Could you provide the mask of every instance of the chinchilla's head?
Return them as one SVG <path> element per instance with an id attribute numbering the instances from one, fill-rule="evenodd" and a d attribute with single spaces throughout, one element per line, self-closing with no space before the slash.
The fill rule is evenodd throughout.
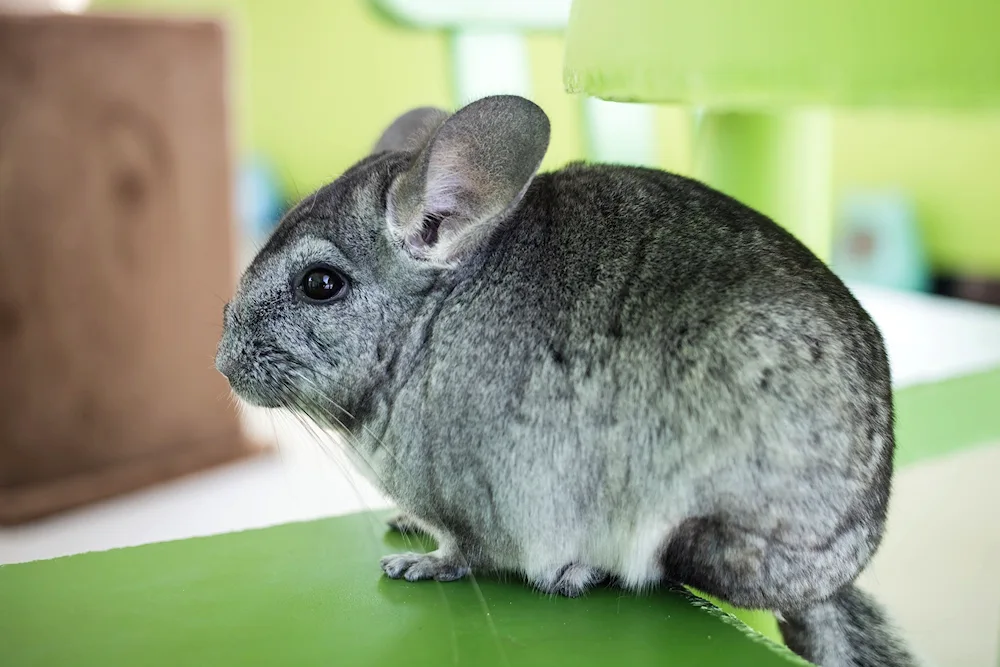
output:
<path id="1" fill-rule="evenodd" d="M 298 409 L 328 423 L 349 420 L 379 386 L 387 362 L 406 344 L 406 328 L 437 283 L 458 271 L 478 254 L 497 225 L 512 216 L 539 166 L 548 144 L 549 124 L 543 111 L 527 99 L 498 95 L 476 101 L 451 115 L 433 108 L 416 109 L 401 116 L 382 135 L 372 153 L 333 182 L 303 200 L 285 218 L 246 271 L 231 302 L 225 308 L 224 329 L 215 364 L 228 379 L 235 393 L 253 405 Z"/>

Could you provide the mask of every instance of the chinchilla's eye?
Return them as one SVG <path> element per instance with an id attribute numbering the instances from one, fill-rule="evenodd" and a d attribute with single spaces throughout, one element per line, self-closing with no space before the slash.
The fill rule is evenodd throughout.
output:
<path id="1" fill-rule="evenodd" d="M 317 265 L 304 270 L 298 282 L 298 292 L 306 301 L 316 303 L 324 303 L 339 300 L 346 296 L 349 290 L 349 284 L 345 276 L 335 268 L 327 265 Z"/>

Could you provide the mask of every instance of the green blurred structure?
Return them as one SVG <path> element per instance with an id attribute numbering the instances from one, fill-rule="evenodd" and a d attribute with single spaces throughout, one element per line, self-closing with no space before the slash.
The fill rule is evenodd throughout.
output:
<path id="1" fill-rule="evenodd" d="M 565 82 L 568 89 L 608 100 L 631 102 L 685 104 L 701 111 L 697 129 L 695 171 L 701 179 L 773 217 L 796 234 L 822 257 L 828 258 L 831 222 L 830 177 L 831 131 L 827 109 L 836 107 L 969 109 L 1000 107 L 1000 4 L 994 0 L 959 0 L 947 4 L 934 0 L 817 0 L 809 3 L 790 0 L 702 0 L 688 2 L 653 0 L 574 0 L 566 40 Z"/>

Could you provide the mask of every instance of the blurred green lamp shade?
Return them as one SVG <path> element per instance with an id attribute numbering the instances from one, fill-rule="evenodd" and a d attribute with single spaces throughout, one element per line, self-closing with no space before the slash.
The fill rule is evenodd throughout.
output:
<path id="1" fill-rule="evenodd" d="M 732 109 L 766 109 L 798 105 L 899 107 L 983 107 L 1000 105 L 1000 3 L 996 0 L 808 0 L 690 0 L 574 0 L 568 27 L 564 76 L 567 89 L 614 101 L 682 103 Z"/>

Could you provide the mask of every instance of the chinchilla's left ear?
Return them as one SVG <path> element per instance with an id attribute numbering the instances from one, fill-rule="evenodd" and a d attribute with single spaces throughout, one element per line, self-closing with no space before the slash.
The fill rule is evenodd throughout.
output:
<path id="1" fill-rule="evenodd" d="M 518 96 L 502 95 L 483 98 L 466 106 L 442 122 L 409 169 L 400 175 L 392 185 L 388 199 L 388 234 L 413 257 L 444 267 L 452 266 L 480 246 L 507 212 L 516 206 L 534 177 L 546 152 L 550 135 L 549 121 L 543 110 L 531 101 Z"/>
<path id="2" fill-rule="evenodd" d="M 448 112 L 432 107 L 420 107 L 408 111 L 400 116 L 385 130 L 372 150 L 372 154 L 387 151 L 418 151 L 422 149 L 435 131 L 448 116 Z"/>

